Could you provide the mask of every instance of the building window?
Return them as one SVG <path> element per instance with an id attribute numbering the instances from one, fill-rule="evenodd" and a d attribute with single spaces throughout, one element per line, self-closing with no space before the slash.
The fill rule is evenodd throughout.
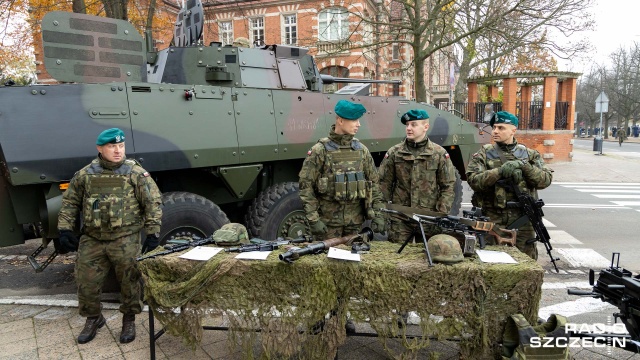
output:
<path id="1" fill-rule="evenodd" d="M 289 45 L 295 45 L 297 41 L 297 18 L 296 14 L 288 14 L 283 16 L 283 28 L 284 32 L 283 36 L 284 44 Z"/>
<path id="2" fill-rule="evenodd" d="M 349 77 L 349 69 L 345 67 L 341 66 L 329 66 L 320 70 L 320 73 L 326 75 L 330 75 L 334 77 L 347 78 Z M 347 85 L 348 84 L 342 83 L 332 83 L 334 84 L 323 85 L 323 93 L 332 93 Z"/>
<path id="3" fill-rule="evenodd" d="M 263 16 L 258 18 L 250 18 L 251 41 L 254 45 L 257 41 L 261 44 L 265 44 L 264 29 L 264 20 Z"/>
<path id="4" fill-rule="evenodd" d="M 400 96 L 400 85 L 399 83 L 396 83 L 392 84 L 392 96 Z"/>
<path id="5" fill-rule="evenodd" d="M 348 11 L 344 8 L 330 8 L 324 10 L 319 13 L 319 18 L 318 39 L 321 41 L 334 41 L 343 40 L 348 37 L 349 33 Z"/>
<path id="6" fill-rule="evenodd" d="M 224 21 L 219 23 L 220 42 L 221 41 L 223 46 L 226 45 L 232 45 L 234 39 L 233 36 L 233 28 L 232 21 Z"/>
<path id="7" fill-rule="evenodd" d="M 400 52 L 399 48 L 399 44 L 393 44 L 392 47 L 392 60 L 395 61 L 399 60 L 399 52 Z"/>

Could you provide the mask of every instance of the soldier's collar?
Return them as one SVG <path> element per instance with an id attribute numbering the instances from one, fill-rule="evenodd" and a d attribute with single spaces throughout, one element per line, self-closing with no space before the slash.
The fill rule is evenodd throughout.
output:
<path id="1" fill-rule="evenodd" d="M 101 167 L 105 169 L 112 170 L 119 168 L 126 161 L 126 157 L 124 157 L 121 161 L 117 162 L 114 162 L 108 161 L 102 158 L 101 154 L 98 154 L 99 163 Z"/>

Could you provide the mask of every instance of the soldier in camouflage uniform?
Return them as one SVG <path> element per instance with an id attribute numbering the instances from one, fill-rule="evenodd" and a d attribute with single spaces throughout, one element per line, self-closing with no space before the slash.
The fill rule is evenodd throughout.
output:
<path id="1" fill-rule="evenodd" d="M 368 149 L 354 137 L 360 126 L 359 118 L 367 111 L 363 105 L 340 99 L 335 106 L 336 122 L 332 125 L 329 137 L 320 139 L 308 152 L 299 175 L 300 196 L 312 233 L 317 241 L 356 234 L 360 231 L 365 219 L 372 219 L 371 229 L 375 232 L 384 232 L 385 221 L 379 213 L 373 210 L 383 207 L 382 197 L 378 185 L 379 180 L 373 159 Z M 345 327 L 347 333 L 355 333 L 355 324 L 348 318 Z M 315 333 L 324 327 L 324 318 L 312 327 L 311 332 Z M 335 316 L 335 308 L 330 315 Z M 338 298 L 339 303 L 346 300 Z"/>
<path id="2" fill-rule="evenodd" d="M 148 173 L 134 160 L 125 158 L 124 134 L 121 129 L 113 128 L 100 133 L 97 140 L 98 157 L 74 175 L 63 197 L 58 226 L 60 233 L 59 241 L 61 252 L 78 251 L 75 270 L 78 287 L 79 314 L 87 318 L 86 323 L 78 338 L 78 343 L 84 344 L 94 339 L 97 329 L 106 324 L 101 312 L 100 300 L 102 285 L 112 265 L 121 288 L 121 302 L 120 311 L 124 314 L 120 342 L 125 343 L 135 340 L 135 314 L 142 312 L 140 276 L 135 260 L 141 250 L 140 241 L 140 232 L 143 228 L 147 235 L 142 247 L 143 253 L 158 246 L 162 212 L 160 191 Z M 73 232 L 79 216 L 82 224 L 81 235 L 79 242 Z"/>
<path id="3" fill-rule="evenodd" d="M 359 232 L 365 219 L 372 219 L 372 231 L 383 232 L 385 226 L 384 219 L 374 210 L 383 206 L 382 197 L 378 187 L 378 176 L 373 159 L 368 149 L 354 137 L 360 125 L 359 118 L 367 111 L 362 105 L 341 99 L 335 106 L 336 122 L 331 128 L 329 137 L 320 139 L 309 151 L 299 174 L 300 197 L 313 235 L 319 240 L 351 235 Z"/>
<path id="4" fill-rule="evenodd" d="M 455 169 L 445 149 L 429 140 L 426 134 L 429 127 L 429 116 L 425 110 L 410 110 L 401 117 L 401 121 L 406 127 L 406 139 L 388 150 L 380 168 L 380 186 L 384 199 L 393 203 L 433 211 L 447 213 L 451 211 L 455 195 Z M 388 240 L 394 242 L 404 242 L 412 233 L 415 227 L 415 223 L 408 223 L 399 219 L 391 218 Z M 429 228 L 429 236 L 436 232 L 438 228 Z"/>
<path id="5" fill-rule="evenodd" d="M 516 200 L 514 194 L 503 186 L 496 184 L 499 179 L 513 179 L 518 185 L 519 189 L 537 199 L 537 190 L 547 188 L 552 182 L 552 172 L 543 161 L 538 151 L 528 148 L 517 142 L 514 136 L 518 125 L 518 118 L 506 111 L 500 111 L 491 119 L 490 124 L 493 128 L 492 135 L 495 144 L 484 145 L 478 152 L 474 154 L 466 172 L 468 184 L 474 191 L 472 199 L 473 205 L 482 207 L 484 215 L 489 217 L 500 228 L 505 228 L 523 215 L 521 209 L 506 208 L 507 202 Z M 519 250 L 536 260 L 538 255 L 535 240 L 536 236 L 530 221 L 518 229 L 516 244 Z M 495 243 L 495 239 L 488 237 L 487 244 Z M 500 157 L 501 151 L 506 161 L 502 161 Z"/>

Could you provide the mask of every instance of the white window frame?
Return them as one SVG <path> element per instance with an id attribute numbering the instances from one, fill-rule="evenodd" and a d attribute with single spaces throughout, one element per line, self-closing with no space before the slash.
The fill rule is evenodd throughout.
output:
<path id="1" fill-rule="evenodd" d="M 298 35 L 297 13 L 289 13 L 287 14 L 282 14 L 282 43 L 286 45 L 297 45 Z M 293 22 L 287 23 L 293 17 Z"/>
<path id="2" fill-rule="evenodd" d="M 219 21 L 219 29 L 220 41 L 224 47 L 225 44 L 226 45 L 232 45 L 234 41 L 233 26 L 233 22 L 232 20 L 229 20 L 225 21 Z M 226 28 L 226 25 L 229 25 L 229 28 Z"/>
<path id="3" fill-rule="evenodd" d="M 253 17 L 249 19 L 250 35 L 250 40 L 253 45 L 255 42 L 258 38 L 264 42 L 265 42 L 265 19 L 262 15 L 261 17 Z"/>
<path id="4" fill-rule="evenodd" d="M 339 41 L 346 40 L 349 34 L 349 13 L 346 8 L 337 7 L 333 7 L 322 10 L 318 15 L 318 41 Z"/>

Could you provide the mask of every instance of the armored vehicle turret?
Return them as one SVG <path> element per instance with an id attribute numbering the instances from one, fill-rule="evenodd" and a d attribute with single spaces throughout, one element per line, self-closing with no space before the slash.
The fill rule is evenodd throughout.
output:
<path id="1" fill-rule="evenodd" d="M 198 43 L 202 29 L 202 10 L 194 8 L 183 10 L 173 46 L 158 52 L 126 21 L 66 12 L 51 12 L 41 21 L 46 70 L 62 84 L 0 88 L 0 247 L 22 243 L 25 239 L 23 224 L 36 224 L 44 240 L 58 237 L 57 218 L 63 192 L 74 173 L 97 156 L 93 140 L 104 129 L 114 127 L 123 129 L 127 137 L 127 156 L 136 160 L 151 173 L 163 193 L 164 211 L 161 236 L 164 240 L 181 235 L 209 235 L 228 220 L 245 223 L 253 236 L 271 240 L 279 236 L 299 237 L 307 228 L 298 193 L 298 173 L 309 148 L 319 139 L 326 136 L 335 120 L 334 105 L 341 99 L 359 102 L 367 108 L 357 138 L 370 149 L 378 165 L 388 148 L 404 139 L 404 128 L 398 118 L 409 109 L 422 108 L 431 115 L 430 139 L 446 148 L 460 175 L 464 176 L 464 170 L 471 156 L 489 138 L 481 136 L 477 126 L 436 108 L 399 97 L 380 97 L 352 94 L 328 94 L 321 91 L 323 82 L 353 80 L 335 79 L 321 75 L 307 49 L 293 46 L 273 45 L 249 48 Z M 459 178 L 454 212 L 459 211 L 462 191 Z"/>

